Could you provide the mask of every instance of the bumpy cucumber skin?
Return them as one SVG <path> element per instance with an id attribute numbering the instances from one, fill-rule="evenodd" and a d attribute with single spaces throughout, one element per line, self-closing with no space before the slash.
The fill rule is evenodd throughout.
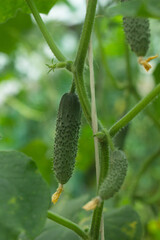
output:
<path id="1" fill-rule="evenodd" d="M 103 199 L 101 200 L 106 200 L 114 196 L 115 193 L 119 191 L 124 181 L 127 171 L 128 164 L 127 161 L 126 157 L 123 151 L 119 150 L 116 150 L 111 153 L 111 154 L 109 167 L 107 176 L 100 187 L 99 192 L 99 196 Z"/>
<path id="2" fill-rule="evenodd" d="M 131 17 L 123 17 L 123 23 L 125 35 L 128 42 L 131 47 L 132 51 L 136 53 L 137 56 L 145 56 L 149 47 L 150 40 L 150 36 L 149 21 L 147 18 Z M 129 0 L 120 0 L 123 2 Z"/>
<path id="3" fill-rule="evenodd" d="M 81 119 L 81 108 L 78 97 L 75 93 L 67 93 L 62 96 L 60 103 L 57 117 L 56 128 L 56 135 L 54 145 L 54 169 L 55 175 L 59 183 L 64 184 L 69 180 L 72 175 L 73 170 L 74 168 L 77 151 L 78 142 L 80 125 Z"/>

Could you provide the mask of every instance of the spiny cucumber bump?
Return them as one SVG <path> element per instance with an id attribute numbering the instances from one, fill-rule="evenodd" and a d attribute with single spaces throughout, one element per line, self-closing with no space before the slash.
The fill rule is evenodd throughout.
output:
<path id="1" fill-rule="evenodd" d="M 120 189 L 123 183 L 126 176 L 127 170 L 128 165 L 125 153 L 123 151 L 119 150 L 116 150 L 112 152 L 111 153 L 109 167 L 107 176 L 106 177 L 100 187 L 98 196 L 99 195 L 100 196 L 102 200 L 106 200 L 114 196 L 114 194 L 118 192 Z"/>
<path id="2" fill-rule="evenodd" d="M 120 189 L 125 179 L 127 171 L 128 165 L 126 157 L 124 152 L 120 150 L 114 150 L 110 155 L 109 167 L 108 172 L 106 177 L 102 183 L 100 187 L 98 192 L 98 196 L 94 198 L 82 207 L 87 211 L 92 210 L 100 206 L 102 201 L 105 200 L 106 200 L 114 196 Z"/>
<path id="3" fill-rule="evenodd" d="M 131 47 L 132 51 L 135 52 L 138 57 L 141 56 L 145 56 L 148 50 L 150 41 L 150 36 L 149 21 L 147 18 L 137 17 L 123 17 L 123 23 L 125 35 L 128 42 Z M 121 2 L 127 1 L 129 0 L 121 0 Z"/>
<path id="4" fill-rule="evenodd" d="M 59 182 L 59 186 L 57 190 L 52 196 L 52 201 L 54 204 L 57 202 L 60 195 L 63 190 L 63 184 L 67 183 L 68 181 L 71 177 L 74 169 L 75 163 L 76 153 L 77 155 L 78 144 L 79 132 L 81 120 L 81 108 L 80 103 L 78 97 L 75 93 L 69 92 L 71 93 L 66 93 L 62 96 L 59 107 L 57 116 L 56 129 L 56 133 L 54 145 L 54 162 L 53 166 L 54 172 L 58 182 Z"/>
<path id="5" fill-rule="evenodd" d="M 132 51 L 138 56 L 138 63 L 142 65 L 145 69 L 147 71 L 148 71 L 153 67 L 148 63 L 152 60 L 158 57 L 158 55 L 153 56 L 146 59 L 143 58 L 146 54 L 148 50 L 150 42 L 150 34 L 149 19 L 142 17 L 123 17 L 123 25 L 126 38 L 130 46 Z M 128 0 L 121 0 L 121 2 L 130 1 Z"/>
<path id="6" fill-rule="evenodd" d="M 77 151 L 78 143 L 79 133 L 81 118 L 81 109 L 78 97 L 75 93 L 67 93 L 62 96 L 62 98 L 59 107 L 56 125 L 56 133 L 54 147 L 54 172 L 57 179 L 60 184 L 64 184 L 67 183 L 71 176 L 74 168 Z"/>

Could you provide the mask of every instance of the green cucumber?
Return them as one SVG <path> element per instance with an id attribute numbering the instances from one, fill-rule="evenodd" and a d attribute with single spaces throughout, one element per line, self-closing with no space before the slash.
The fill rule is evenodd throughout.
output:
<path id="1" fill-rule="evenodd" d="M 147 18 L 133 17 L 123 17 L 123 25 L 126 38 L 133 52 L 135 52 L 137 56 L 145 56 L 149 47 L 150 40 L 150 36 L 149 21 Z M 121 0 L 121 2 L 127 1 L 129 0 Z"/>
<path id="2" fill-rule="evenodd" d="M 67 183 L 71 176 L 74 168 L 77 151 L 78 142 L 80 125 L 81 119 L 81 108 L 78 97 L 75 93 L 65 93 L 62 97 L 60 103 L 57 117 L 56 128 L 56 133 L 54 145 L 54 172 L 57 179 L 59 183 L 63 185 L 63 184 Z"/>
<path id="3" fill-rule="evenodd" d="M 116 150 L 112 152 L 111 153 L 109 167 L 107 176 L 106 177 L 102 183 L 99 190 L 99 194 L 98 194 L 102 200 L 106 200 L 112 197 L 113 197 L 114 194 L 119 191 L 123 183 L 127 172 L 127 168 L 128 166 L 126 157 L 124 152 L 120 150 Z"/>

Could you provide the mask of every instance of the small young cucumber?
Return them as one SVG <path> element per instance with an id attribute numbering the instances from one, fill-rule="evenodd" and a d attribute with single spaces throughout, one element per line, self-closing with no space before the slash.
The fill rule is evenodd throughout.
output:
<path id="1" fill-rule="evenodd" d="M 63 184 L 67 183 L 71 176 L 74 168 L 76 155 L 77 153 L 77 149 L 79 134 L 80 125 L 81 117 L 81 109 L 78 97 L 75 93 L 65 93 L 62 97 L 60 103 L 57 117 L 56 128 L 56 135 L 54 145 L 54 169 L 55 175 L 59 183 L 63 185 Z"/>
<path id="2" fill-rule="evenodd" d="M 147 18 L 133 17 L 124 17 L 123 20 L 124 31 L 128 42 L 131 47 L 132 51 L 135 52 L 138 57 L 141 56 L 141 57 L 146 55 L 146 53 L 149 47 L 150 39 L 149 21 Z M 127 1 L 129 0 L 121 0 L 121 2 Z"/>
<path id="3" fill-rule="evenodd" d="M 106 200 L 112 197 L 115 193 L 119 191 L 124 181 L 127 171 L 128 164 L 127 163 L 126 157 L 123 151 L 119 150 L 116 150 L 112 152 L 111 153 L 109 166 L 108 173 L 101 186 L 100 185 L 99 194 L 98 194 L 102 200 Z"/>

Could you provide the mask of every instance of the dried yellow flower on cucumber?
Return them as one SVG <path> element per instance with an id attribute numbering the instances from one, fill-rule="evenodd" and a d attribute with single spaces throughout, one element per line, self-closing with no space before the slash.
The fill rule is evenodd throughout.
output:
<path id="1" fill-rule="evenodd" d="M 124 181 L 126 176 L 127 170 L 128 165 L 126 157 L 124 152 L 120 150 L 116 150 L 112 152 L 111 152 L 108 172 L 106 177 L 102 183 L 100 187 L 98 192 L 98 196 L 93 199 L 85 205 L 84 204 L 83 209 L 87 210 L 92 210 L 96 208 L 96 207 L 100 205 L 101 201 L 106 200 L 114 196 L 120 189 L 123 184 Z"/>
<path id="2" fill-rule="evenodd" d="M 144 59 L 144 57 L 146 54 L 148 50 L 150 41 L 150 34 L 149 23 L 149 19 L 141 17 L 123 17 L 123 25 L 126 38 L 130 46 L 132 51 L 138 56 L 138 60 L 139 64 L 143 65 L 147 72 L 148 71 L 150 70 L 152 66 L 148 63 L 152 60 L 158 57 L 158 55 L 153 56 L 146 59 Z M 128 1 L 130 0 L 121 0 L 121 2 Z"/>

